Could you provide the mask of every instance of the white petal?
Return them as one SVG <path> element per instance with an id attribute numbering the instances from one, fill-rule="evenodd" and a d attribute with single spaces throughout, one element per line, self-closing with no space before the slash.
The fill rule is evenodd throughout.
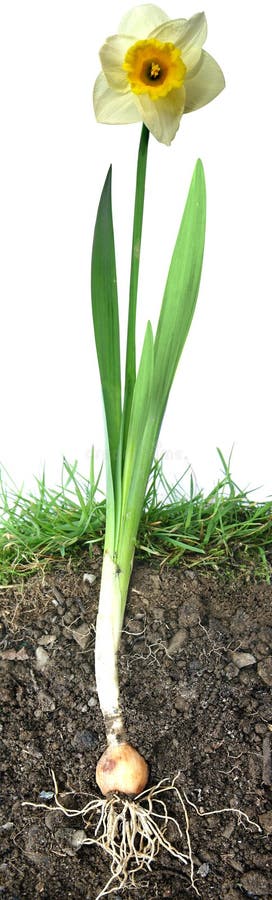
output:
<path id="1" fill-rule="evenodd" d="M 149 36 L 151 38 L 157 39 L 163 42 L 171 42 L 175 44 L 180 40 L 183 34 L 187 24 L 187 19 L 178 19 L 176 20 L 170 20 L 153 29 Z"/>
<path id="2" fill-rule="evenodd" d="M 109 124 L 130 124 L 136 122 L 141 121 L 142 117 L 134 98 L 132 92 L 122 94 L 115 91 L 109 86 L 103 72 L 97 78 L 94 86 L 93 99 L 95 115 L 98 122 Z"/>
<path id="3" fill-rule="evenodd" d="M 199 61 L 202 46 L 206 39 L 207 35 L 207 24 L 204 12 L 195 15 L 188 20 L 183 19 L 171 20 L 157 28 L 152 33 L 152 37 L 162 41 L 169 41 L 173 43 L 180 49 L 182 58 L 188 70 L 192 69 Z"/>
<path id="4" fill-rule="evenodd" d="M 195 15 L 188 20 L 186 29 L 182 38 L 180 46 L 182 57 L 188 70 L 192 69 L 197 63 L 199 59 L 201 49 L 207 38 L 207 21 L 204 13 L 200 13 Z"/>
<path id="5" fill-rule="evenodd" d="M 119 34 L 129 35 L 133 35 L 135 39 L 145 39 L 153 29 L 169 19 L 165 12 L 158 7 L 152 4 L 143 4 L 143 5 L 135 7 L 123 16 L 118 29 Z"/>
<path id="6" fill-rule="evenodd" d="M 183 85 L 182 87 L 171 91 L 165 98 L 160 98 L 154 102 L 148 95 L 141 95 L 137 97 L 137 104 L 141 112 L 141 118 L 147 127 L 157 140 L 165 144 L 169 145 L 175 136 L 179 126 L 181 117 L 184 109 L 185 93 Z"/>
<path id="7" fill-rule="evenodd" d="M 194 71 L 185 80 L 185 91 L 186 95 L 184 112 L 189 112 L 197 109 L 205 105 L 215 98 L 222 90 L 225 86 L 225 79 L 222 71 L 214 59 L 206 52 L 202 51 L 200 62 Z"/>
<path id="8" fill-rule="evenodd" d="M 108 38 L 106 42 L 102 47 L 100 51 L 100 57 L 103 70 L 109 84 L 113 89 L 124 91 L 129 90 L 129 85 L 126 72 L 122 68 L 125 55 L 131 44 L 133 38 L 120 35 L 115 35 L 115 36 Z"/>

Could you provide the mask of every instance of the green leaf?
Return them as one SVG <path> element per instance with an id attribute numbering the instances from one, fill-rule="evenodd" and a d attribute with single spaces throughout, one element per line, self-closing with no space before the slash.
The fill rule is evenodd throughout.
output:
<path id="1" fill-rule="evenodd" d="M 114 236 L 112 216 L 111 187 L 111 169 L 110 167 L 102 192 L 98 210 L 94 233 L 92 257 L 91 278 L 92 311 L 97 354 L 104 405 L 106 429 L 107 433 L 108 475 L 110 463 L 112 484 L 111 495 L 115 485 L 115 477 L 121 418 L 121 389 L 120 356 L 119 321 Z"/>
<path id="2" fill-rule="evenodd" d="M 171 262 L 165 289 L 154 345 L 154 405 L 156 409 L 157 429 L 160 428 L 168 397 L 175 373 L 189 330 L 194 312 L 198 294 L 203 258 L 205 235 L 206 205 L 206 197 L 204 173 L 202 163 L 198 160 L 195 167 L 181 224 Z"/>
<path id="3" fill-rule="evenodd" d="M 144 391 L 139 389 L 137 401 L 137 416 L 131 430 L 130 453 L 128 464 L 125 457 L 126 487 L 126 497 L 119 536 L 118 561 L 121 570 L 125 568 L 127 558 L 131 557 L 137 534 L 147 482 L 169 393 L 178 363 L 190 326 L 196 303 L 201 273 L 205 234 L 205 185 L 202 163 L 198 161 L 193 176 L 183 216 L 168 275 L 154 346 L 154 368 L 147 403 Z M 144 372 L 148 372 L 148 362 L 146 357 Z M 142 381 L 147 391 L 146 374 Z M 129 450 L 129 433 L 127 446 Z"/>
<path id="4" fill-rule="evenodd" d="M 146 454 L 142 439 L 145 431 L 146 421 L 149 417 L 149 410 L 152 393 L 153 371 L 153 336 L 150 322 L 148 322 L 138 371 L 134 387 L 127 438 L 122 484 L 122 503 L 120 519 L 115 548 L 115 555 L 120 572 L 121 593 L 125 604 L 128 580 L 135 547 L 135 541 L 144 500 L 147 479 L 149 474 L 149 459 Z M 122 605 L 122 615 L 124 610 Z"/>
<path id="5" fill-rule="evenodd" d="M 153 337 L 151 324 L 149 321 L 147 325 L 141 357 L 133 394 L 127 439 L 122 484 L 122 502 L 123 510 L 126 509 L 129 494 L 134 478 L 134 473 L 137 472 L 138 462 L 144 430 L 148 416 L 150 400 L 152 391 L 153 371 Z"/>

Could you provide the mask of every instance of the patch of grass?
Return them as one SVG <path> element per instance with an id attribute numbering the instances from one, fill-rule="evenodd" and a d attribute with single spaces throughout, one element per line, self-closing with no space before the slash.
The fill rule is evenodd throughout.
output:
<path id="1" fill-rule="evenodd" d="M 163 475 L 160 463 L 154 465 L 152 482 L 149 487 L 139 538 L 139 551 L 145 555 L 154 555 L 167 565 L 175 565 L 183 560 L 187 567 L 199 567 L 212 569 L 216 571 L 228 571 L 253 572 L 256 577 L 264 578 L 270 581 L 271 573 L 272 541 L 272 501 L 256 502 L 250 499 L 249 493 L 239 488 L 233 480 L 230 471 L 230 462 L 226 462 L 219 448 L 218 453 L 222 464 L 223 476 L 209 494 L 205 497 L 202 491 L 195 492 L 192 477 L 190 481 L 190 496 L 185 496 L 182 487 L 182 479 L 173 486 L 169 485 Z M 158 496 L 162 484 L 164 488 L 164 498 L 158 503 Z"/>
<path id="2" fill-rule="evenodd" d="M 15 486 L 7 488 L 0 476 L 0 583 L 6 583 L 24 575 L 29 575 L 43 564 L 52 562 L 58 558 L 78 553 L 82 546 L 103 540 L 105 517 L 105 498 L 99 490 L 100 473 L 97 479 L 94 473 L 94 462 L 92 453 L 89 479 L 84 478 L 77 473 L 77 462 L 72 466 L 64 458 L 61 485 L 58 490 L 47 488 L 44 473 L 41 479 L 36 478 L 37 492 L 26 497 L 22 490 L 18 491 Z"/>
<path id="3" fill-rule="evenodd" d="M 195 492 L 192 477 L 190 481 L 190 495 L 186 496 L 183 485 L 184 476 L 173 486 L 169 485 L 163 473 L 162 460 L 155 462 L 151 474 L 138 538 L 136 557 L 157 560 L 162 564 L 172 565 L 183 564 L 186 568 L 197 567 L 226 573 L 232 571 L 270 580 L 272 551 L 272 501 L 256 503 L 234 483 L 230 471 L 230 462 L 226 462 L 220 450 L 218 450 L 223 470 L 222 478 L 206 497 L 202 491 Z M 76 463 L 72 466 L 64 459 L 61 485 L 59 489 L 48 489 L 44 476 L 36 480 L 37 492 L 26 496 L 14 486 L 7 488 L 0 477 L 0 583 L 6 584 L 31 573 L 61 557 L 78 555 L 83 548 L 92 550 L 92 544 L 103 541 L 105 522 L 105 499 L 99 488 L 99 477 L 95 477 L 92 454 L 89 480 L 79 475 Z"/>

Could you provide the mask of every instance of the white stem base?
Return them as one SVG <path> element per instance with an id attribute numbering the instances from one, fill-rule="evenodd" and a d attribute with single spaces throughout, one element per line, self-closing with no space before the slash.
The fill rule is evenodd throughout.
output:
<path id="1" fill-rule="evenodd" d="M 114 745 L 126 739 L 124 725 L 120 708 L 119 687 L 117 659 L 120 637 L 121 595 L 118 570 L 115 564 L 106 551 L 103 561 L 100 594 L 96 628 L 95 657 L 95 672 L 98 697 L 105 724 L 108 745 Z"/>

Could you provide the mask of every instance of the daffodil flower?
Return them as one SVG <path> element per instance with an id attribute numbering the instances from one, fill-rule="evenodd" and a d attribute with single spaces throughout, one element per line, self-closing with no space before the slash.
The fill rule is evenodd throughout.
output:
<path id="1" fill-rule="evenodd" d="M 126 124 L 142 121 L 159 142 L 170 144 L 176 134 L 183 113 L 195 110 L 205 105 L 217 96 L 224 87 L 224 76 L 216 61 L 202 48 L 207 36 L 207 24 L 204 12 L 187 19 L 170 20 L 160 7 L 150 4 L 145 4 L 134 8 L 123 17 L 117 34 L 108 38 L 100 51 L 102 70 L 96 81 L 94 89 L 94 107 L 97 121 L 110 124 Z"/>

